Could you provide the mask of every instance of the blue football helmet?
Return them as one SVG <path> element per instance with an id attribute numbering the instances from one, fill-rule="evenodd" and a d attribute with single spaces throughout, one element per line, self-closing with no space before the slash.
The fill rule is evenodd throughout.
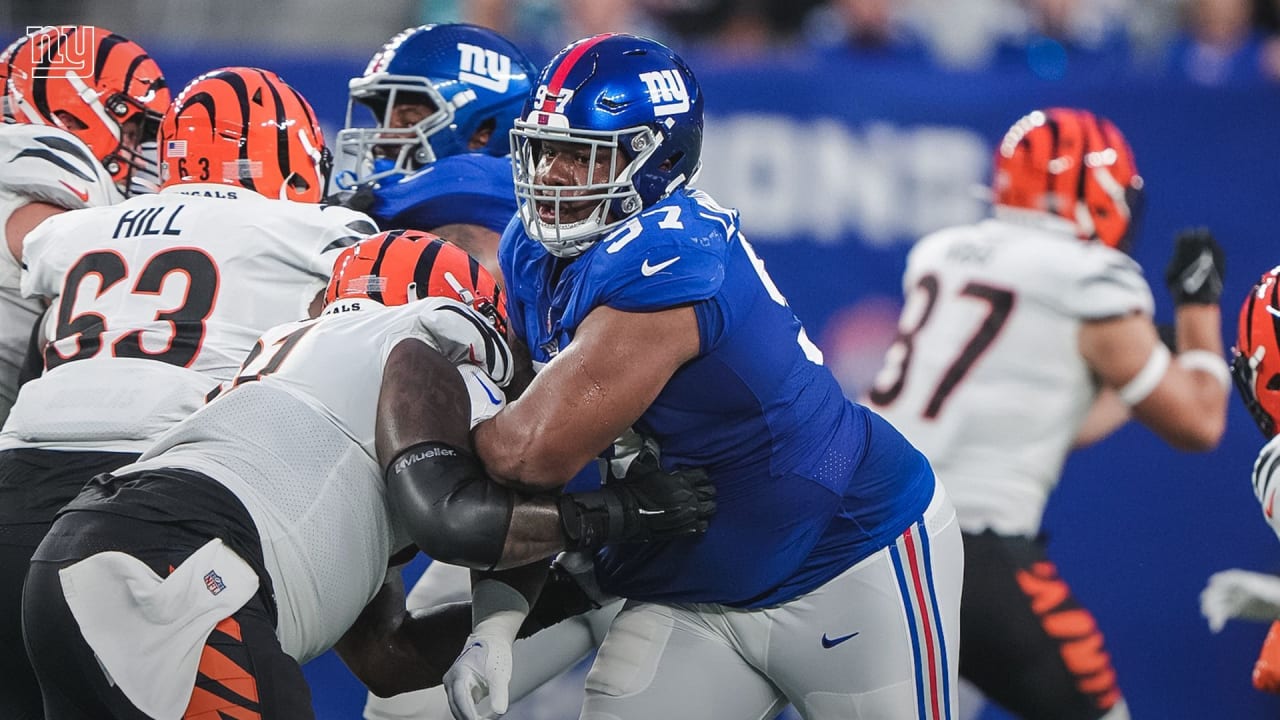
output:
<path id="1" fill-rule="evenodd" d="M 703 129 L 703 96 L 691 69 L 670 49 L 654 40 L 625 34 L 603 34 L 575 42 L 557 54 L 541 72 L 534 91 L 511 132 L 513 170 L 520 217 L 527 232 L 557 257 L 573 257 L 583 252 L 607 232 L 691 182 L 699 169 Z M 563 184 L 563 178 L 551 179 L 546 174 L 554 156 L 571 152 L 587 167 L 582 184 Z M 554 143 L 551 154 L 544 150 L 544 143 Z M 583 210 L 592 202 L 597 204 L 583 217 Z"/>
<path id="2" fill-rule="evenodd" d="M 475 151 L 497 156 L 510 154 L 509 131 L 529 93 L 536 68 L 519 48 L 492 30 L 468 24 L 438 24 L 409 28 L 394 36 L 373 56 L 362 76 L 349 80 L 349 98 L 345 127 L 337 136 L 342 170 L 338 183 L 343 189 L 376 183 L 389 176 L 406 175 L 442 157 Z M 425 105 L 425 116 L 406 127 L 395 127 L 395 110 L 401 104 Z M 474 151 L 469 145 L 474 133 L 489 124 L 492 130 L 488 143 Z"/>

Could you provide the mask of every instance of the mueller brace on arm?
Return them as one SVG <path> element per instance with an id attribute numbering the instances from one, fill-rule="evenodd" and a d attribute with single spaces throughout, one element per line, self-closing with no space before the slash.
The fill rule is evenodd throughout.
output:
<path id="1" fill-rule="evenodd" d="M 390 503 L 405 524 L 410 536 L 422 551 L 438 561 L 479 569 L 493 569 L 501 558 L 516 499 L 514 492 L 491 480 L 476 457 L 469 452 L 441 442 L 422 442 L 405 449 L 390 462 L 384 472 Z"/>

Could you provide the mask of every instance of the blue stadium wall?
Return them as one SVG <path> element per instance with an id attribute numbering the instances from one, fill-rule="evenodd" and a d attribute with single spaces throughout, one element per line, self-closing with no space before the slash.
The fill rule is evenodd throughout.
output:
<path id="1" fill-rule="evenodd" d="M 1114 73 L 1044 81 L 1024 72 L 951 75 L 908 67 L 871 66 L 801 54 L 766 62 L 729 64 L 713 58 L 692 58 L 706 96 L 708 117 L 704 172 L 698 183 L 725 204 L 742 208 L 742 227 L 851 396 L 866 387 L 890 338 L 900 299 L 899 277 L 909 245 L 925 231 L 982 217 L 991 149 L 1009 123 L 1033 107 L 1082 106 L 1112 118 L 1129 137 L 1147 184 L 1147 211 L 1135 252 L 1157 297 L 1157 321 L 1172 322 L 1172 310 L 1162 279 L 1173 236 L 1180 227 L 1210 226 L 1227 249 L 1224 334 L 1233 341 L 1236 309 L 1253 280 L 1280 260 L 1280 89 L 1205 90 L 1151 79 L 1118 80 Z M 1263 521 L 1249 485 L 1250 466 L 1263 440 L 1234 396 L 1226 436 L 1216 452 L 1197 455 L 1171 451 L 1145 429 L 1134 425 L 1071 458 L 1044 520 L 1052 554 L 1068 581 L 1102 626 L 1134 718 L 1272 718 L 1280 716 L 1280 702 L 1251 689 L 1249 674 L 1267 627 L 1234 621 L 1219 635 L 1210 634 L 1198 610 L 1198 595 L 1210 573 L 1229 567 L 1280 572 L 1280 544 Z M 362 70 L 365 58 L 277 57 L 250 50 L 188 50 L 147 44 L 177 88 L 201 71 L 228 64 L 255 64 L 275 70 L 311 100 L 330 138 L 344 120 L 346 79 Z M 358 718 L 364 695 L 339 662 L 328 655 L 308 666 L 320 720 Z"/>

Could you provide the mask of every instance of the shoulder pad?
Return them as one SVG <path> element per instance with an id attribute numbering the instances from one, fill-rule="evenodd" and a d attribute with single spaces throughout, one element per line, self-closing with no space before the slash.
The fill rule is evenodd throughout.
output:
<path id="1" fill-rule="evenodd" d="M 707 213 L 698 203 L 662 203 L 642 213 L 600 241 L 599 246 L 591 249 L 588 282 L 600 290 L 602 303 L 626 311 L 653 310 L 708 298 L 716 293 L 724 280 L 726 256 L 737 232 L 731 217 Z"/>
<path id="2" fill-rule="evenodd" d="M 333 223 L 341 223 L 352 233 L 358 235 L 375 235 L 379 230 L 378 226 L 370 216 L 360 211 L 340 205 L 320 205 L 321 217 L 326 221 Z"/>
<path id="3" fill-rule="evenodd" d="M 0 187 L 34 201 L 45 202 L 69 209 L 112 205 L 122 201 L 123 197 L 94 155 L 78 138 L 58 128 L 27 124 L 0 125 Z"/>
<path id="4" fill-rule="evenodd" d="M 1154 313 L 1154 299 L 1139 264 L 1124 253 L 1099 244 L 1082 245 L 1083 251 L 1075 263 L 1064 263 L 1058 268 L 1071 273 L 1062 300 L 1068 310 L 1085 319 L 1098 319 L 1140 312 L 1149 315 Z"/>
<path id="5" fill-rule="evenodd" d="M 428 343 L 456 365 L 469 364 L 478 366 L 497 384 L 504 387 L 511 381 L 513 373 L 513 361 L 508 344 L 486 318 L 466 304 L 448 298 L 430 297 L 409 304 L 417 308 L 420 326 L 428 336 Z"/>

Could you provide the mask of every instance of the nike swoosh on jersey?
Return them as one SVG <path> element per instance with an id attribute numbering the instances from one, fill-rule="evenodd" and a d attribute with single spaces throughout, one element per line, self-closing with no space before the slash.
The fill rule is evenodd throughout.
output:
<path id="1" fill-rule="evenodd" d="M 482 381 L 481 380 L 480 384 L 489 398 L 492 404 L 496 405 L 501 404 L 502 401 L 492 393 L 487 384 Z"/>
<path id="2" fill-rule="evenodd" d="M 60 180 L 59 182 L 83 202 L 88 202 L 89 198 L 89 194 L 88 190 L 80 190 L 64 181 Z"/>
<path id="3" fill-rule="evenodd" d="M 821 639 L 822 648 L 830 649 L 858 635 L 860 632 L 855 632 L 847 635 L 834 638 L 830 638 L 824 633 Z"/>
<path id="4" fill-rule="evenodd" d="M 647 257 L 642 264 L 641 269 L 641 274 L 647 277 L 652 276 L 670 266 L 679 260 L 682 256 L 677 256 L 668 260 L 658 263 L 654 265 L 650 265 Z"/>

